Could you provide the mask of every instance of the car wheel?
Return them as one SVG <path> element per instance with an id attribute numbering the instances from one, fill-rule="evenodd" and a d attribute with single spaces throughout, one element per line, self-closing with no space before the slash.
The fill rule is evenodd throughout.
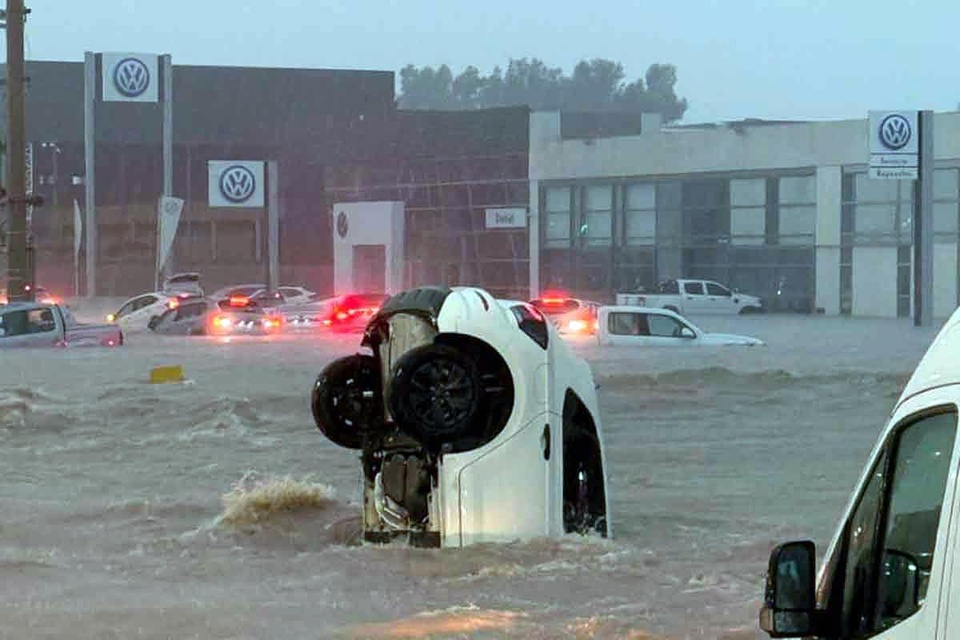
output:
<path id="1" fill-rule="evenodd" d="M 361 449 L 367 436 L 382 424 L 382 395 L 379 372 L 375 358 L 368 355 L 357 354 L 335 360 L 321 371 L 313 388 L 311 404 L 316 425 L 327 438 L 339 446 L 351 449 Z"/>
<path id="2" fill-rule="evenodd" d="M 751 315 L 755 314 L 759 312 L 759 308 L 752 306 L 742 307 L 739 313 L 741 315 Z"/>
<path id="3" fill-rule="evenodd" d="M 564 522 L 565 532 L 583 535 L 599 534 L 605 537 L 607 529 L 604 497 L 604 475 L 599 442 L 595 435 L 582 432 L 564 440 Z"/>
<path id="4" fill-rule="evenodd" d="M 430 344 L 413 349 L 402 356 L 395 365 L 388 400 L 389 408 L 399 428 L 430 447 L 452 442 L 469 435 L 476 429 L 481 401 L 481 377 L 478 367 L 471 357 L 459 350 L 445 345 Z"/>

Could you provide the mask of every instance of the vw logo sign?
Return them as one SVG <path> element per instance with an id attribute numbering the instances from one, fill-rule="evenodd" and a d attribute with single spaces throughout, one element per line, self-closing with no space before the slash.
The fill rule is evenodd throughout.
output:
<path id="1" fill-rule="evenodd" d="M 134 98 L 143 94 L 149 86 L 150 80 L 150 72 L 146 64 L 137 58 L 129 57 L 119 61 L 114 68 L 113 75 L 113 82 L 116 89 L 121 95 L 130 98 Z"/>
<path id="2" fill-rule="evenodd" d="M 892 114 L 887 116 L 881 121 L 878 132 L 880 141 L 884 147 L 894 151 L 902 149 L 910 142 L 912 134 L 912 129 L 909 120 L 900 114 Z"/>
<path id="3" fill-rule="evenodd" d="M 256 179 L 254 173 L 249 169 L 242 165 L 233 165 L 228 167 L 221 173 L 219 181 L 219 189 L 224 198 L 229 201 L 235 203 L 241 203 L 247 201 L 254 193 L 256 189 Z"/>
<path id="4" fill-rule="evenodd" d="M 336 226 L 337 232 L 340 238 L 345 238 L 348 232 L 349 228 L 349 224 L 347 216 L 345 212 L 341 211 L 337 217 Z"/>

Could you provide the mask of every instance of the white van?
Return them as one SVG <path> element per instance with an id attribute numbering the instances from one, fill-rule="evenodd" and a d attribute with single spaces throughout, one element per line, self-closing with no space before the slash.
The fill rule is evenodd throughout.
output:
<path id="1" fill-rule="evenodd" d="M 573 533 L 609 536 L 607 477 L 595 382 L 588 364 L 571 351 L 542 313 L 527 302 L 497 300 L 485 290 L 467 287 L 422 287 L 398 293 L 386 300 L 366 327 L 361 345 L 369 351 L 334 360 L 321 371 L 313 388 L 311 403 L 317 428 L 334 444 L 361 452 L 363 533 L 367 542 L 386 542 L 399 538 L 414 546 L 459 547 L 482 542 L 500 542 Z"/>
<path id="2" fill-rule="evenodd" d="M 960 309 L 939 332 L 904 389 L 872 453 L 816 579 L 812 541 L 791 542 L 778 547 L 772 552 L 766 581 L 765 604 L 760 614 L 760 627 L 772 637 L 807 637 L 837 639 L 875 638 L 879 640 L 960 639 L 960 495 L 957 484 L 958 453 L 957 424 L 960 401 Z"/>

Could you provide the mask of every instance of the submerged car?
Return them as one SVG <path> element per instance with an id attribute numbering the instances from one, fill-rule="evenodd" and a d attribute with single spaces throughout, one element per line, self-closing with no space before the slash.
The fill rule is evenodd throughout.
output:
<path id="1" fill-rule="evenodd" d="M 161 292 L 170 295 L 175 295 L 186 294 L 191 297 L 202 297 L 204 292 L 200 284 L 201 274 L 193 272 L 173 274 L 165 279 L 161 287 Z"/>
<path id="2" fill-rule="evenodd" d="M 67 308 L 55 303 L 29 302 L 16 302 L 0 306 L 0 348 L 45 347 L 99 346 L 112 347 L 123 345 L 124 339 L 122 331 L 114 325 L 83 324 L 78 322 Z"/>
<path id="3" fill-rule="evenodd" d="M 601 345 L 626 346 L 634 345 L 643 346 L 713 346 L 732 345 L 759 346 L 764 344 L 762 340 L 753 337 L 733 334 L 709 333 L 702 330 L 687 319 L 672 311 L 660 308 L 629 306 L 601 306 L 598 322 L 597 339 Z"/>
<path id="4" fill-rule="evenodd" d="M 119 325 L 122 330 L 130 332 L 146 330 L 152 318 L 163 314 L 166 310 L 178 307 L 182 301 L 191 298 L 192 294 L 184 292 L 176 293 L 150 292 L 133 297 L 124 302 L 117 311 L 107 315 L 106 319 L 108 323 Z"/>
<path id="5" fill-rule="evenodd" d="M 388 296 L 382 293 L 352 293 L 320 300 L 288 310 L 284 316 L 291 327 L 323 328 L 334 332 L 355 333 L 363 332 L 371 318 L 376 314 Z"/>
<path id="6" fill-rule="evenodd" d="M 363 537 L 368 542 L 385 542 L 399 537 L 414 546 L 459 547 L 482 542 L 498 542 L 574 533 L 610 536 L 605 455 L 594 380 L 588 363 L 574 355 L 540 311 L 526 302 L 497 300 L 480 288 L 421 287 L 391 296 L 367 325 L 360 345 L 367 351 L 335 360 L 320 371 L 310 399 L 317 428 L 335 444 L 361 452 Z"/>
<path id="7" fill-rule="evenodd" d="M 244 297 L 234 297 L 226 300 L 194 299 L 183 302 L 151 320 L 148 328 L 157 334 L 176 335 L 267 335 L 279 332 L 283 326 L 282 317 L 254 301 Z"/>
<path id="8" fill-rule="evenodd" d="M 598 314 L 601 303 L 569 297 L 559 293 L 548 292 L 539 298 L 534 299 L 529 302 L 539 309 L 547 318 L 553 322 L 561 334 L 586 335 L 591 335 L 595 333 Z"/>

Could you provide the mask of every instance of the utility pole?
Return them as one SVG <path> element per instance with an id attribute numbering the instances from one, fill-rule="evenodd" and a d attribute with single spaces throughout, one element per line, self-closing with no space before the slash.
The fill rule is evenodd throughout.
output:
<path id="1" fill-rule="evenodd" d="M 33 286 L 29 279 L 27 223 L 26 167 L 25 152 L 25 102 L 24 27 L 27 11 L 22 0 L 6 0 L 7 78 L 7 155 L 8 159 L 7 192 L 7 209 L 9 213 L 7 288 L 9 301 L 33 300 Z"/>

